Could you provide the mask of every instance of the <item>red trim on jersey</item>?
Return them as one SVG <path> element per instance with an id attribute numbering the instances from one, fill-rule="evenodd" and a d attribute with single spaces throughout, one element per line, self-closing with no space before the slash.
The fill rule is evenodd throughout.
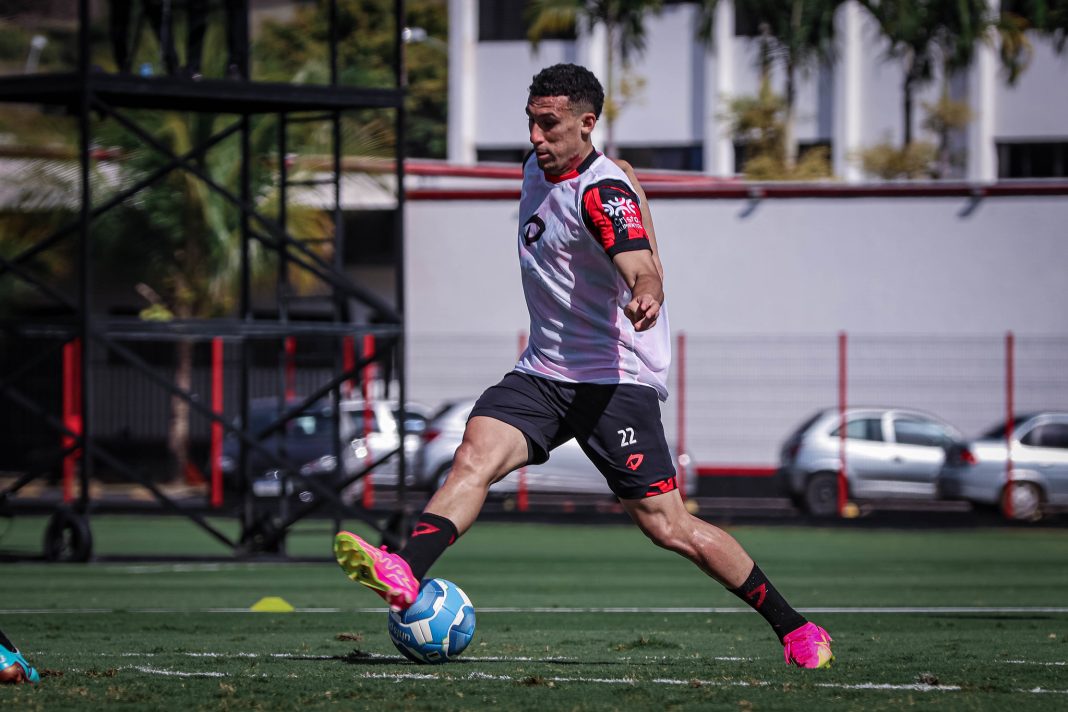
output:
<path id="1" fill-rule="evenodd" d="M 550 175 L 543 172 L 545 179 L 553 184 L 557 184 L 577 177 L 589 167 L 601 154 L 593 149 L 576 167 L 560 175 Z"/>

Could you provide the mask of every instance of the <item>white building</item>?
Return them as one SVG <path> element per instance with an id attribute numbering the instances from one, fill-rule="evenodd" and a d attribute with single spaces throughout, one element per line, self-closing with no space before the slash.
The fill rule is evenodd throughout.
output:
<path id="1" fill-rule="evenodd" d="M 647 19 L 647 50 L 633 61 L 631 77 L 644 81 L 644 87 L 623 109 L 614 129 L 621 154 L 639 166 L 698 170 L 721 177 L 736 174 L 735 149 L 722 121 L 723 98 L 755 94 L 758 88 L 757 43 L 736 18 L 733 1 L 721 1 L 715 22 L 715 42 L 709 48 L 695 39 L 695 4 L 668 0 L 660 13 Z M 575 39 L 543 40 L 536 52 L 527 40 L 524 16 L 527 0 L 449 0 L 450 26 L 449 160 L 460 164 L 520 157 L 528 145 L 520 112 L 531 77 L 542 68 L 560 61 L 588 65 L 604 82 L 607 44 L 603 30 Z M 1006 84 L 993 42 L 981 45 L 970 71 L 951 85 L 954 96 L 968 103 L 975 117 L 961 138 L 966 162 L 960 177 L 975 181 L 1068 175 L 1068 54 L 1057 57 L 1047 39 L 1031 36 L 1034 58 L 1014 87 Z M 834 66 L 813 68 L 799 77 L 796 134 L 801 145 L 830 145 L 835 176 L 853 182 L 863 179 L 855 158 L 858 151 L 884 141 L 901 142 L 903 118 L 901 91 L 903 73 L 900 62 L 886 59 L 887 42 L 871 17 L 855 2 L 847 2 L 837 14 L 838 53 Z M 923 102 L 935 102 L 940 92 L 939 78 L 916 91 L 913 115 L 913 135 L 922 139 Z M 781 92 L 782 76 L 775 76 L 775 90 Z"/>

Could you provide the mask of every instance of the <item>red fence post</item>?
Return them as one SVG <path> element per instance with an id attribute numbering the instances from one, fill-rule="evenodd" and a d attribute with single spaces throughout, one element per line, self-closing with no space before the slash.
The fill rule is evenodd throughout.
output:
<path id="1" fill-rule="evenodd" d="M 1005 381 L 1006 423 L 1005 433 L 1006 449 L 1006 484 L 1004 498 L 1004 513 L 1007 518 L 1012 519 L 1014 514 L 1012 494 L 1013 488 L 1013 470 L 1012 447 L 1014 436 L 1014 359 L 1015 343 L 1013 331 L 1008 331 L 1005 337 Z"/>
<path id="2" fill-rule="evenodd" d="M 212 420 L 210 434 L 210 469 L 211 491 L 211 506 L 216 509 L 223 505 L 223 488 L 221 462 L 223 439 L 223 424 L 217 420 Z M 218 337 L 212 338 L 211 384 L 212 411 L 217 417 L 222 418 L 224 401 L 223 388 L 224 381 L 223 374 L 223 340 Z"/>
<path id="3" fill-rule="evenodd" d="M 839 447 L 840 463 L 837 481 L 838 487 L 837 507 L 839 516 L 843 516 L 846 504 L 847 495 L 846 464 L 846 419 L 847 397 L 847 362 L 848 352 L 847 335 L 844 330 L 839 332 L 838 339 L 838 362 L 839 366 L 838 381 L 840 422 L 839 427 Z"/>
<path id="4" fill-rule="evenodd" d="M 686 377 L 686 333 L 680 330 L 677 334 L 677 392 L 677 437 L 676 456 L 680 461 L 676 463 L 678 467 L 678 485 L 682 498 L 686 500 L 686 470 L 681 459 L 688 456 L 685 449 L 686 443 L 686 419 L 685 415 Z"/>
<path id="5" fill-rule="evenodd" d="M 287 403 L 296 398 L 296 342 L 294 337 L 286 337 L 284 340 L 285 364 L 285 398 Z"/>
<path id="6" fill-rule="evenodd" d="M 62 411 L 64 426 L 78 437 L 82 434 L 81 411 L 81 387 L 82 383 L 81 360 L 81 340 L 76 338 L 64 344 L 62 359 L 63 384 Z M 63 484 L 63 502 L 68 503 L 74 500 L 74 485 L 76 461 L 80 458 L 81 448 L 67 453 L 64 457 L 62 466 Z M 61 446 L 65 451 L 75 446 L 76 438 L 65 434 L 61 439 Z"/>
<path id="7" fill-rule="evenodd" d="M 363 412 L 363 433 L 366 443 L 366 451 L 365 462 L 368 464 L 373 461 L 373 456 L 370 450 L 370 435 L 374 421 L 373 412 L 371 404 L 372 394 L 371 382 L 376 376 L 375 365 L 369 361 L 375 356 L 375 338 L 373 334 L 364 334 L 362 348 L 364 357 L 368 362 L 364 368 L 361 383 L 361 391 L 364 403 Z M 368 472 L 364 477 L 364 486 L 362 498 L 362 506 L 366 509 L 374 508 L 375 496 L 372 472 Z M 399 424 L 400 430 L 399 435 L 401 444 L 403 448 L 403 425 Z"/>
<path id="8" fill-rule="evenodd" d="M 354 337 L 350 336 L 344 336 L 342 349 L 343 369 L 347 372 L 352 371 L 355 367 L 356 363 Z M 353 379 L 346 379 L 342 385 L 342 390 L 344 398 L 352 398 L 355 389 Z"/>
<path id="9" fill-rule="evenodd" d="M 518 475 L 517 507 L 520 512 L 524 512 L 528 511 L 529 504 L 528 493 L 526 478 L 526 466 L 519 468 Z M 518 335 L 518 353 L 520 358 L 525 351 L 527 346 L 527 333 L 521 330 Z"/>

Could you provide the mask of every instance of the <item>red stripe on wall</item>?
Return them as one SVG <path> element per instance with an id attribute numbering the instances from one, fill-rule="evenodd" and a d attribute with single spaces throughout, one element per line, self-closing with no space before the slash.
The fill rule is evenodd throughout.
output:
<path id="1" fill-rule="evenodd" d="M 737 184 L 728 183 L 712 186 L 705 184 L 665 183 L 646 187 L 647 197 L 667 199 L 784 199 L 817 198 L 835 199 L 850 198 L 908 198 L 923 197 L 938 198 L 963 197 L 975 199 L 1023 196 L 1047 197 L 1068 195 L 1068 181 L 1030 182 L 1011 181 L 990 185 L 963 184 L 959 183 L 910 185 L 900 184 L 827 185 Z M 519 200 L 519 189 L 425 189 L 415 188 L 407 191 L 406 199 L 416 201 L 483 200 Z"/>

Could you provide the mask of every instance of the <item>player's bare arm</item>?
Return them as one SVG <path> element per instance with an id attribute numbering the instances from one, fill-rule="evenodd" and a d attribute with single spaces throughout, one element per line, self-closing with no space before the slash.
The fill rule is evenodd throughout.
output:
<path id="1" fill-rule="evenodd" d="M 612 161 L 625 173 L 640 201 L 640 207 L 643 223 L 648 236 L 652 251 L 653 260 L 662 281 L 664 273 L 658 250 L 653 223 L 647 197 L 630 163 L 624 160 L 613 158 Z"/>
<path id="2" fill-rule="evenodd" d="M 644 331 L 655 325 L 664 299 L 663 283 L 653 258 L 653 253 L 645 250 L 634 250 L 618 253 L 613 259 L 614 263 L 631 290 L 632 298 L 623 311 L 631 321 L 636 331 Z"/>

